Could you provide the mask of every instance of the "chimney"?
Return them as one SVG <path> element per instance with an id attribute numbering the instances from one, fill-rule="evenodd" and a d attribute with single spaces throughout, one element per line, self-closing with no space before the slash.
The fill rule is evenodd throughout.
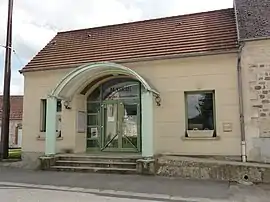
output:
<path id="1" fill-rule="evenodd" d="M 239 40 L 253 39 L 266 38 L 270 37 L 270 0 L 234 0 L 234 6 L 236 17 L 238 30 L 238 34 Z"/>

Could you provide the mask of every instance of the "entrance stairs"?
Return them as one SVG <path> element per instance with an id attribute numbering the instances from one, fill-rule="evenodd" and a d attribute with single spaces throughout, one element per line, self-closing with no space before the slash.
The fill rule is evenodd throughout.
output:
<path id="1" fill-rule="evenodd" d="M 136 174 L 137 172 L 136 166 L 136 162 L 139 158 L 139 156 L 120 156 L 114 155 L 116 156 L 106 155 L 80 155 L 64 154 L 66 155 L 61 155 L 57 156 L 54 165 L 50 166 L 49 170 L 60 171 L 83 172 L 105 173 L 128 174 Z"/>

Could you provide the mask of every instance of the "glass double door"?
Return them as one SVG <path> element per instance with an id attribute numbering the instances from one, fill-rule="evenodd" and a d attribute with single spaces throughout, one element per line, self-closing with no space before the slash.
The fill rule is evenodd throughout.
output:
<path id="1" fill-rule="evenodd" d="M 110 100 L 99 103 L 92 103 L 89 105 L 94 107 L 92 108 L 99 108 L 95 111 L 98 113 L 92 113 L 88 114 L 88 120 L 87 145 L 87 149 L 99 151 L 136 152 L 141 152 L 141 136 L 140 119 L 141 115 L 140 102 L 139 100 Z"/>
<path id="2" fill-rule="evenodd" d="M 87 148 L 92 150 L 105 151 L 116 151 L 141 152 L 141 104 L 140 106 L 141 98 L 141 85 L 139 82 L 132 79 L 124 78 L 116 78 L 103 83 L 90 94 L 87 99 Z"/>
<path id="3" fill-rule="evenodd" d="M 140 103 L 135 101 L 125 100 L 114 100 L 112 101 L 107 101 L 102 104 L 102 122 L 101 128 L 102 132 L 101 141 L 101 151 L 129 151 L 140 152 Z"/>

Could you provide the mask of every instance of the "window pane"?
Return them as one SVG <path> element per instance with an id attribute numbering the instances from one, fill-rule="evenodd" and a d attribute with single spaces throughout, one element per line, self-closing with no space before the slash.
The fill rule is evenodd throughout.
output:
<path id="1" fill-rule="evenodd" d="M 62 110 L 62 105 L 61 100 L 57 100 L 57 112 L 61 112 Z"/>
<path id="2" fill-rule="evenodd" d="M 88 115 L 87 118 L 87 125 L 98 125 L 98 115 Z"/>
<path id="3" fill-rule="evenodd" d="M 87 103 L 88 107 L 87 105 L 87 113 L 98 113 L 100 110 L 100 103 Z"/>
<path id="4" fill-rule="evenodd" d="M 40 124 L 40 130 L 41 132 L 45 132 L 46 130 L 46 110 L 47 100 L 45 99 L 41 99 L 41 112 L 40 117 L 41 115 L 40 119 L 41 123 Z"/>
<path id="5" fill-rule="evenodd" d="M 127 79 L 113 79 L 104 84 L 103 83 L 102 94 L 102 99 L 105 100 L 114 100 L 119 99 L 134 98 L 138 98 L 140 95 L 140 86 L 139 82 Z"/>
<path id="6" fill-rule="evenodd" d="M 214 130 L 214 114 L 213 97 L 214 97 L 212 92 L 202 92 L 200 93 L 187 93 L 186 100 L 187 98 L 187 112 L 188 130 Z"/>
<path id="7" fill-rule="evenodd" d="M 87 100 L 90 101 L 100 101 L 101 95 L 100 87 L 96 88 L 88 97 Z"/>

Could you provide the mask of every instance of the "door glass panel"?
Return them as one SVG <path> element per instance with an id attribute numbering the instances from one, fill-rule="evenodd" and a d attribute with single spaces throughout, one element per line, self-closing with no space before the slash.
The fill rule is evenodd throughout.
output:
<path id="1" fill-rule="evenodd" d="M 98 148 L 102 151 L 136 151 L 136 152 L 140 151 L 140 102 L 141 84 L 136 80 L 125 78 L 118 78 L 107 81 L 93 91 L 87 98 L 87 148 Z"/>
<path id="2" fill-rule="evenodd" d="M 111 103 L 113 104 L 108 104 L 104 105 L 104 149 L 109 148 L 118 148 L 119 144 L 118 124 L 117 113 L 118 107 L 117 103 Z"/>
<path id="3" fill-rule="evenodd" d="M 121 105 L 123 108 L 123 113 L 120 113 L 119 120 L 121 124 L 121 131 L 120 131 L 122 135 L 122 144 L 123 148 L 137 148 L 138 130 L 138 104 L 136 103 L 124 103 Z"/>
<path id="4" fill-rule="evenodd" d="M 107 83 L 103 85 L 102 92 L 102 99 L 105 100 L 116 100 L 123 99 L 138 98 L 140 93 L 140 84 L 136 81 L 128 80 L 124 80 L 121 82 L 113 80 L 112 81 L 108 81 L 110 82 L 109 85 Z"/>
<path id="5" fill-rule="evenodd" d="M 123 148 L 137 148 L 137 137 L 131 137 L 123 136 L 122 138 L 122 142 Z"/>

